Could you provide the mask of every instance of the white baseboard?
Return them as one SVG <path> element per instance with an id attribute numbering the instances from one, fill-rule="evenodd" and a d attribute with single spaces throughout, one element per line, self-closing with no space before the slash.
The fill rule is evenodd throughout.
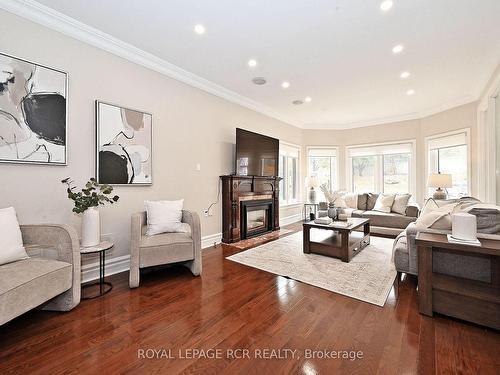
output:
<path id="1" fill-rule="evenodd" d="M 105 266 L 105 272 L 106 276 L 128 271 L 130 267 L 130 255 L 126 255 L 117 257 L 106 259 Z M 81 271 L 82 283 L 83 283 L 99 279 L 99 262 L 93 262 L 82 266 Z M 222 233 L 217 233 L 215 234 L 202 237 L 201 242 L 202 249 L 214 246 L 214 244 L 217 244 L 221 243 Z"/>
<path id="2" fill-rule="evenodd" d="M 302 220 L 302 214 L 298 213 L 297 214 L 291 215 L 286 217 L 280 218 L 280 227 L 288 225 Z"/>
<path id="3" fill-rule="evenodd" d="M 222 233 L 218 233 L 214 234 L 202 237 L 201 242 L 201 248 L 203 249 L 208 248 L 221 243 L 222 235 Z"/>
<path id="4" fill-rule="evenodd" d="M 130 255 L 125 255 L 119 257 L 107 259 L 105 261 L 105 275 L 107 276 L 122 272 L 129 270 L 130 262 Z M 93 262 L 82 266 L 81 271 L 82 283 L 99 279 L 99 262 Z"/>

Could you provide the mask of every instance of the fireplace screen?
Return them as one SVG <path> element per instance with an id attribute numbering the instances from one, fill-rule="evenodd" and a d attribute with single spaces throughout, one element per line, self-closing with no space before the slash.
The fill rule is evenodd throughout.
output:
<path id="1" fill-rule="evenodd" d="M 258 210 L 252 211 L 247 212 L 247 229 L 250 231 L 263 229 L 267 228 L 267 218 L 266 211 L 267 210 L 263 209 L 262 210 Z"/>
<path id="2" fill-rule="evenodd" d="M 242 202 L 241 226 L 242 230 L 241 235 L 242 239 L 254 236 L 268 232 L 272 230 L 272 220 L 273 216 L 272 207 L 272 201 L 268 200 L 255 200 L 253 201 L 246 201 Z"/>

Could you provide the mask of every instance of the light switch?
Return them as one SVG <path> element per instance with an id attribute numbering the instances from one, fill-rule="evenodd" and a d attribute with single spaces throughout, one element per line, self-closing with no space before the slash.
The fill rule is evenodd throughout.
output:
<path id="1" fill-rule="evenodd" d="M 195 170 L 197 171 L 201 171 L 201 165 L 202 164 L 198 163 L 197 162 Z"/>

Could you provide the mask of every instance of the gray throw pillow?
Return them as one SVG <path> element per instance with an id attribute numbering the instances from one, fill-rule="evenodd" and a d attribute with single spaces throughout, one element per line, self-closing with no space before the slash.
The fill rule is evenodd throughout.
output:
<path id="1" fill-rule="evenodd" d="M 364 212 L 367 208 L 368 196 L 367 192 L 362 194 L 358 194 L 358 199 L 357 206 L 358 210 L 363 210 Z"/>
<path id="2" fill-rule="evenodd" d="M 367 196 L 367 201 L 366 210 L 373 210 L 379 194 L 372 193 L 368 193 Z"/>

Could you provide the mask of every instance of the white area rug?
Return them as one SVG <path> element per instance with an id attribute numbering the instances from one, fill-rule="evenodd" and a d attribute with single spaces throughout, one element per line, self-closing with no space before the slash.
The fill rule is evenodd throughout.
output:
<path id="1" fill-rule="evenodd" d="M 348 263 L 344 263 L 338 259 L 316 254 L 304 254 L 302 247 L 302 231 L 294 234 L 230 256 L 226 259 L 306 283 L 315 286 L 360 300 L 380 306 L 384 305 L 396 276 L 394 265 L 391 260 L 393 239 L 371 236 L 370 245 L 365 248 Z"/>

